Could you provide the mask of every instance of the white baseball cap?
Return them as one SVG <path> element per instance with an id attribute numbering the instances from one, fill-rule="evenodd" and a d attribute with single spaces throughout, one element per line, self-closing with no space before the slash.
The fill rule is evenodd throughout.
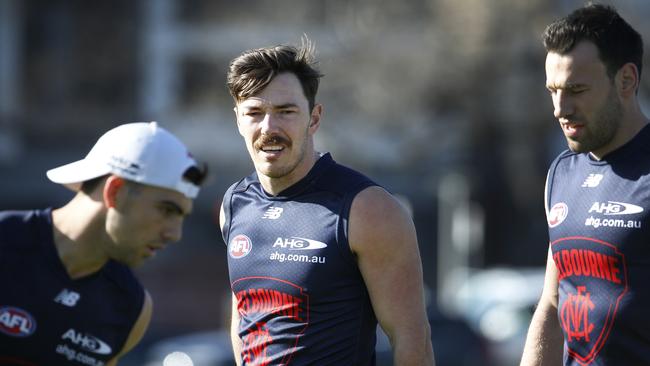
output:
<path id="1" fill-rule="evenodd" d="M 192 199 L 198 195 L 199 186 L 183 178 L 186 169 L 198 165 L 183 143 L 175 136 L 154 122 L 135 122 L 121 125 L 110 130 L 101 136 L 85 158 L 47 171 L 47 177 L 52 181 L 63 185 L 75 191 L 79 190 L 82 182 L 108 174 L 113 174 L 122 178 L 144 184 L 175 190 Z"/>

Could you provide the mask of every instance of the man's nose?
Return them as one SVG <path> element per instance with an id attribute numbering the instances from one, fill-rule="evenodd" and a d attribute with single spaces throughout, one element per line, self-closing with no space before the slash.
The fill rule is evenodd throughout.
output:
<path id="1" fill-rule="evenodd" d="M 556 93 L 553 98 L 554 110 L 554 116 L 558 119 L 565 118 L 569 116 L 573 115 L 574 111 L 573 103 L 570 97 L 563 91 L 559 89 Z"/>
<path id="2" fill-rule="evenodd" d="M 263 133 L 272 132 L 277 130 L 278 126 L 278 120 L 274 115 L 274 113 L 270 112 L 266 112 L 263 119 L 260 124 L 261 129 Z"/>
<path id="3" fill-rule="evenodd" d="M 183 222 L 182 219 L 177 219 L 167 225 L 164 230 L 162 234 L 164 241 L 168 243 L 173 243 L 179 241 L 182 237 L 182 226 Z"/>

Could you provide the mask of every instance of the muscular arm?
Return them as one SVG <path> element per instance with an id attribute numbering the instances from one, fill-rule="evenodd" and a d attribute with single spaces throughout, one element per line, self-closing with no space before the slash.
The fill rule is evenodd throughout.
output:
<path id="1" fill-rule="evenodd" d="M 353 202 L 350 215 L 349 228 L 350 246 L 357 259 L 360 270 L 368 289 L 373 308 L 382 328 L 389 337 L 393 350 L 395 365 L 430 366 L 434 364 L 430 330 L 425 309 L 421 260 L 419 254 L 415 229 L 411 219 L 404 207 L 386 191 L 378 187 L 370 187 L 359 193 Z"/>
<path id="2" fill-rule="evenodd" d="M 520 366 L 543 366 L 547 365 L 551 366 L 562 365 L 563 351 L 563 337 L 557 315 L 558 297 L 558 272 L 552 257 L 550 246 L 549 248 L 544 286 L 541 298 L 534 314 L 529 328 L 522 358 Z"/>
<path id="3" fill-rule="evenodd" d="M 151 297 L 145 289 L 145 296 L 143 306 L 141 312 L 132 329 L 123 348 L 115 358 L 107 362 L 106 366 L 116 366 L 119 359 L 127 353 L 137 345 L 145 334 L 151 319 L 153 306 Z"/>

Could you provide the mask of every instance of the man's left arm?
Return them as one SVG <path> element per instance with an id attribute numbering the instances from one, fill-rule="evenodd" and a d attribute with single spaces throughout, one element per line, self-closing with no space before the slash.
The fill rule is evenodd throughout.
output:
<path id="1" fill-rule="evenodd" d="M 127 353 L 137 345 L 143 337 L 149 325 L 152 315 L 153 303 L 150 294 L 145 289 L 145 295 L 143 305 L 140 314 L 131 331 L 124 346 L 117 356 L 106 363 L 107 366 L 117 366 L 119 359 Z"/>
<path id="2" fill-rule="evenodd" d="M 351 249 L 356 256 L 361 273 L 367 286 L 374 311 L 382 328 L 389 337 L 393 350 L 395 365 L 433 366 L 434 362 L 430 330 L 425 308 L 422 267 L 415 228 L 410 216 L 404 207 L 391 195 L 380 187 L 370 187 L 359 193 L 352 203 L 349 224 L 349 240 Z"/>

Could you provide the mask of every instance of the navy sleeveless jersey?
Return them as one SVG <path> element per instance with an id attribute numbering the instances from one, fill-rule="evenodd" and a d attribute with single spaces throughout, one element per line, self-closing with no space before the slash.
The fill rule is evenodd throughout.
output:
<path id="1" fill-rule="evenodd" d="M 140 314 L 144 301 L 144 290 L 131 271 L 124 265 L 111 261 L 100 271 L 89 276 L 75 280 L 71 280 L 59 258 L 54 244 L 51 209 L 34 211 L 10 211 L 0 212 L 0 281 L 2 289 L 0 293 L 0 365 L 50 366 L 54 365 L 101 366 L 114 357 L 123 347 L 134 323 Z"/>
<path id="2" fill-rule="evenodd" d="M 549 171 L 547 187 L 548 221 L 552 255 L 559 274 L 559 293 L 558 314 L 564 335 L 564 365 L 650 365 L 650 149 L 650 127 L 646 127 L 624 146 L 609 154 L 602 161 L 595 161 L 587 154 L 579 154 L 566 151 L 555 160 Z"/>
<path id="3" fill-rule="evenodd" d="M 232 290 L 237 298 L 240 318 L 239 335 L 243 341 L 242 359 L 245 365 L 312 365 L 363 366 L 375 364 L 375 343 L 377 322 L 364 282 L 348 244 L 347 225 L 352 200 L 361 190 L 377 184 L 359 173 L 335 163 L 329 154 L 325 154 L 316 163 L 307 176 L 277 196 L 271 196 L 264 191 L 255 173 L 230 187 L 223 200 L 225 219 L 223 237 L 228 246 L 228 263 Z"/>

